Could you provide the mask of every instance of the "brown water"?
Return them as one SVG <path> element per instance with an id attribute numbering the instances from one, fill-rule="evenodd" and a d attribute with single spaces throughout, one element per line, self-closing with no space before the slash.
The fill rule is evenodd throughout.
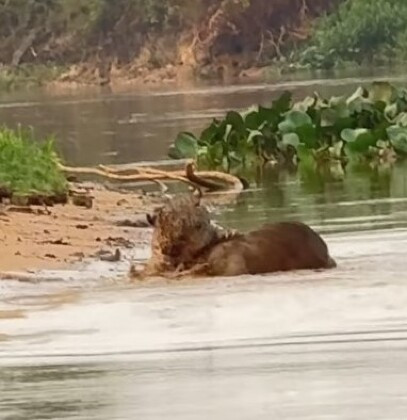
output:
<path id="1" fill-rule="evenodd" d="M 114 280 L 114 275 L 126 272 L 128 266 L 125 261 L 109 275 L 110 264 L 106 263 L 86 267 L 80 276 L 75 272 L 67 273 L 65 282 L 44 281 L 37 284 L 0 283 L 0 419 L 207 419 L 407 419 L 407 299 L 405 250 L 407 246 L 407 166 L 400 164 L 387 174 L 350 167 L 343 182 L 303 173 L 297 175 L 268 173 L 263 188 L 243 193 L 235 203 L 214 208 L 214 214 L 223 223 L 246 230 L 272 219 L 301 219 L 322 232 L 338 264 L 338 269 L 322 272 L 310 271 L 138 287 Z M 60 145 L 71 163 L 125 162 L 165 157 L 166 147 L 178 130 L 200 128 L 209 116 L 221 114 L 227 109 L 268 101 L 282 86 L 224 86 L 187 92 L 172 92 L 84 98 L 48 98 L 38 96 L 19 103 L 9 102 L 0 108 L 1 119 L 8 122 L 35 123 L 42 133 L 56 131 L 61 137 Z M 291 86 L 298 96 L 319 88 L 328 92 L 350 91 L 356 80 L 340 80 L 321 83 L 298 83 Z M 134 256 L 141 259 L 148 255 L 141 249 Z"/>
<path id="2" fill-rule="evenodd" d="M 102 163 L 125 163 L 134 161 L 164 159 L 167 155 L 167 149 L 179 131 L 200 131 L 211 118 L 224 115 L 227 110 L 245 108 L 257 103 L 268 104 L 284 90 L 289 89 L 296 98 L 304 97 L 317 90 L 323 95 L 341 95 L 350 92 L 360 84 L 381 79 L 391 81 L 396 84 L 406 84 L 407 78 L 403 73 L 391 76 L 379 72 L 379 76 L 338 78 L 334 79 L 300 80 L 262 84 L 222 86 L 205 86 L 197 88 L 144 92 L 133 92 L 113 95 L 102 90 L 100 93 L 51 96 L 40 92 L 5 95 L 0 100 L 0 120 L 11 126 L 20 124 L 33 126 L 38 136 L 55 135 L 61 152 L 70 163 L 78 165 L 90 165 Z"/>

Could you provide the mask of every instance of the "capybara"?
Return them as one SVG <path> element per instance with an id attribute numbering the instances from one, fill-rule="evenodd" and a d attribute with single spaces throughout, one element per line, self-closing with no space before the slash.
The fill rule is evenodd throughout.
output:
<path id="1" fill-rule="evenodd" d="M 182 275 L 234 276 L 245 274 L 256 274 L 290 270 L 307 269 L 332 268 L 336 266 L 335 261 L 330 257 L 326 243 L 313 229 L 301 222 L 281 222 L 267 225 L 245 234 L 224 229 L 211 221 L 209 211 L 200 204 L 200 198 L 192 196 L 179 196 L 171 199 L 147 218 L 154 229 L 152 244 L 152 255 L 146 267 L 145 274 L 153 274 L 176 273 Z"/>
<path id="2" fill-rule="evenodd" d="M 202 256 L 206 266 L 205 270 L 208 275 L 219 276 L 233 276 L 245 274 L 256 274 L 301 269 L 334 268 L 336 264 L 329 254 L 327 246 L 321 237 L 307 225 L 299 222 L 281 222 L 273 224 L 267 224 L 260 228 L 245 234 L 238 234 L 228 240 L 215 245 Z"/>

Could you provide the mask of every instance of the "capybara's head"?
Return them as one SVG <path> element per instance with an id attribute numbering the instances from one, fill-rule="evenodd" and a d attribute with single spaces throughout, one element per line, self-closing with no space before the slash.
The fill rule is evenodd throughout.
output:
<path id="1" fill-rule="evenodd" d="M 193 195 L 181 195 L 170 199 L 160 208 L 155 209 L 153 213 L 147 215 L 147 220 L 154 228 L 154 241 L 156 246 L 158 245 L 163 254 L 181 262 L 187 261 L 208 245 L 212 239 L 214 234 L 214 229 L 211 223 L 210 215 L 206 207 L 200 205 L 200 198 Z"/>

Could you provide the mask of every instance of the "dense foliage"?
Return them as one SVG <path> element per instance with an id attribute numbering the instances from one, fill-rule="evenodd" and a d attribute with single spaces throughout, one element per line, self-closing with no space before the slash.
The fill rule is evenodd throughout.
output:
<path id="1" fill-rule="evenodd" d="M 376 158 L 388 161 L 394 157 L 407 155 L 407 90 L 397 88 L 385 82 L 376 82 L 367 88 L 360 87 L 350 96 L 323 98 L 317 93 L 299 102 L 293 103 L 290 92 L 285 92 L 268 107 L 260 106 L 251 108 L 241 113 L 230 110 L 223 120 L 214 119 L 210 125 L 203 130 L 199 137 L 189 132 L 180 132 L 168 154 L 173 158 L 195 158 L 201 168 L 220 168 L 226 171 L 244 169 L 266 161 L 291 164 L 303 159 L 313 158 L 317 161 L 344 161 L 355 158 Z"/>
<path id="2" fill-rule="evenodd" d="M 64 175 L 58 167 L 58 157 L 54 149 L 53 143 L 52 139 L 48 139 L 44 142 L 40 143 L 35 140 L 31 131 L 19 129 L 15 131 L 4 127 L 0 129 L 0 187 L 1 195 L 5 196 L 14 195 L 41 195 L 48 196 L 61 195 L 67 192 L 68 185 Z"/>
<path id="3" fill-rule="evenodd" d="M 320 19 L 315 26 L 312 37 L 297 59 L 303 64 L 313 67 L 331 68 L 345 62 L 361 63 L 362 61 L 381 63 L 397 60 L 407 59 L 407 2 L 400 0 L 347 0 L 338 7 L 337 11 Z"/>

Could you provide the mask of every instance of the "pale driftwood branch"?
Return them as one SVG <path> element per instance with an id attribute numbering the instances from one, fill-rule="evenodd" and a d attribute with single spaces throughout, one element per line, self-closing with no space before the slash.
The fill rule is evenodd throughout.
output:
<path id="1" fill-rule="evenodd" d="M 151 168 L 118 170 L 104 165 L 99 165 L 99 168 L 109 173 L 122 174 L 126 173 L 129 177 L 133 173 L 139 174 L 143 172 L 152 176 L 163 176 L 167 177 L 169 175 L 177 177 L 178 180 L 179 177 L 186 178 L 194 184 L 212 191 L 224 190 L 227 185 L 231 186 L 239 191 L 241 183 L 239 179 L 230 175 L 217 172 L 196 172 L 194 162 L 188 162 L 186 166 L 185 173 L 182 171 L 176 171 L 168 172 Z"/>
<path id="2" fill-rule="evenodd" d="M 192 183 L 208 189 L 214 191 L 224 190 L 228 188 L 237 191 L 241 191 L 243 188 L 243 184 L 238 178 L 230 174 L 216 171 L 196 171 L 194 162 L 190 161 L 186 165 L 185 171 L 173 171 L 169 172 L 151 168 L 144 167 L 135 169 L 128 169 L 122 170 L 102 165 L 98 167 L 109 173 L 119 175 L 125 174 L 128 176 L 143 173 L 158 177 L 160 179 L 175 179 L 172 177 L 187 179 Z"/>
<path id="3" fill-rule="evenodd" d="M 165 179 L 176 180 L 187 184 L 195 188 L 197 187 L 194 184 L 184 177 L 173 175 L 169 173 L 153 174 L 148 171 L 143 170 L 136 174 L 122 175 L 112 172 L 107 171 L 102 169 L 87 167 L 70 167 L 60 164 L 59 163 L 59 168 L 63 171 L 69 173 L 83 174 L 90 175 L 95 175 L 103 177 L 108 179 L 125 182 L 138 181 L 149 181 L 154 182 L 159 184 L 161 189 L 163 189 L 160 180 Z M 164 190 L 167 188 L 165 186 Z"/>
<path id="4" fill-rule="evenodd" d="M 86 167 L 70 167 L 59 164 L 60 169 L 65 172 L 71 173 L 95 175 L 118 181 L 126 182 L 133 181 L 149 181 L 159 183 L 161 190 L 166 191 L 161 180 L 171 180 L 185 183 L 196 189 L 202 187 L 206 188 L 213 191 L 217 191 L 227 189 L 232 189 L 235 191 L 240 191 L 244 188 L 241 182 L 237 177 L 229 174 L 213 171 L 195 171 L 195 165 L 193 161 L 187 163 L 185 171 L 165 171 L 144 167 L 128 170 L 130 169 L 122 170 L 99 164 L 98 168 Z"/>

